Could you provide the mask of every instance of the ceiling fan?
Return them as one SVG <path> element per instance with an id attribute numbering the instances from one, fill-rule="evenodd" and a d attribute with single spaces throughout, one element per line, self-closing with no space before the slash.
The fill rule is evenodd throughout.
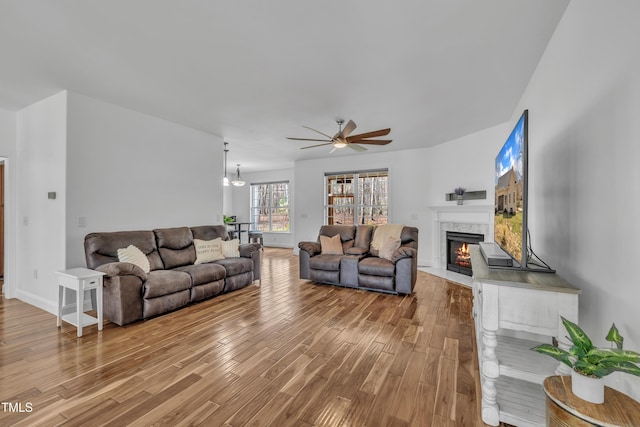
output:
<path id="1" fill-rule="evenodd" d="M 355 131 L 356 125 L 352 120 L 349 120 L 343 129 L 344 120 L 339 119 L 335 122 L 339 125 L 339 130 L 333 137 L 303 124 L 303 127 L 318 133 L 329 139 L 320 139 L 300 138 L 288 137 L 287 139 L 293 140 L 310 141 L 320 141 L 324 143 L 300 148 L 305 149 L 329 145 L 333 145 L 331 153 L 337 149 L 347 147 L 359 152 L 367 151 L 367 148 L 360 144 L 383 145 L 389 144 L 393 140 L 384 140 L 368 139 L 388 135 L 391 129 L 389 128 L 379 130 L 350 136 L 351 132 Z"/>

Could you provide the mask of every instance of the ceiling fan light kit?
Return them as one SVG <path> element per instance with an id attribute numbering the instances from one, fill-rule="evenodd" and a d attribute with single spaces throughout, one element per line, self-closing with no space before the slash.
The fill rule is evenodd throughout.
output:
<path id="1" fill-rule="evenodd" d="M 334 146 L 330 153 L 338 149 L 348 147 L 356 151 L 361 152 L 367 151 L 367 148 L 362 146 L 362 144 L 379 145 L 384 145 L 389 144 L 393 140 L 384 140 L 368 139 L 388 135 L 391 130 L 390 128 L 382 129 L 375 131 L 350 136 L 351 132 L 358 126 L 350 119 L 343 129 L 344 120 L 340 119 L 336 121 L 339 127 L 339 131 L 332 137 L 329 135 L 305 125 L 302 127 L 318 133 L 329 139 L 295 138 L 290 136 L 286 139 L 305 141 L 318 141 L 323 143 L 300 148 L 305 149 L 331 145 Z"/>

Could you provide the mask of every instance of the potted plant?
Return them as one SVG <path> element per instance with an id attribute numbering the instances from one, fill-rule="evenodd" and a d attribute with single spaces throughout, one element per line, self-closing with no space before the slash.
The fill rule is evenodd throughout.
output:
<path id="1" fill-rule="evenodd" d="M 458 205 L 462 205 L 463 203 L 463 195 L 466 190 L 464 189 L 466 188 L 458 187 L 454 189 L 454 193 L 456 196 L 457 203 Z"/>
<path id="2" fill-rule="evenodd" d="M 572 371 L 572 391 L 576 396 L 593 403 L 604 403 L 604 377 L 616 371 L 628 373 L 633 375 L 640 376 L 640 368 L 636 365 L 640 360 L 640 353 L 623 349 L 623 338 L 613 323 L 605 339 L 615 344 L 615 348 L 596 348 L 583 330 L 577 325 L 561 316 L 564 326 L 569 334 L 569 338 L 573 345 L 566 351 L 550 344 L 543 344 L 536 346 L 532 350 L 551 356 L 570 367 Z"/>

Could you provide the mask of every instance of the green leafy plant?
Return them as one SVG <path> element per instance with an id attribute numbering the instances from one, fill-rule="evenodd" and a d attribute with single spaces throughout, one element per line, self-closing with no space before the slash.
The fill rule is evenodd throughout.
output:
<path id="1" fill-rule="evenodd" d="M 223 218 L 223 220 L 225 224 L 229 223 L 234 222 L 234 218 L 232 217 L 231 217 L 224 215 Z"/>
<path id="2" fill-rule="evenodd" d="M 633 375 L 640 376 L 640 368 L 635 364 L 640 362 L 640 353 L 623 349 L 623 338 L 613 323 L 605 339 L 616 344 L 616 348 L 607 349 L 595 347 L 589 337 L 579 326 L 561 316 L 563 324 L 568 332 L 572 347 L 567 351 L 550 344 L 543 344 L 536 346 L 532 350 L 555 358 L 570 367 L 577 372 L 587 377 L 601 378 L 615 371 L 628 373 Z"/>

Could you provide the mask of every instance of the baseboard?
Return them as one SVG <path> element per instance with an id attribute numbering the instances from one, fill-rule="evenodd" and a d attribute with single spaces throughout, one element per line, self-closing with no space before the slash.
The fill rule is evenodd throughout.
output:
<path id="1" fill-rule="evenodd" d="M 16 289 L 16 298 L 24 302 L 39 308 L 52 314 L 57 316 L 57 302 L 48 300 L 41 297 L 32 293 L 20 289 Z"/>

